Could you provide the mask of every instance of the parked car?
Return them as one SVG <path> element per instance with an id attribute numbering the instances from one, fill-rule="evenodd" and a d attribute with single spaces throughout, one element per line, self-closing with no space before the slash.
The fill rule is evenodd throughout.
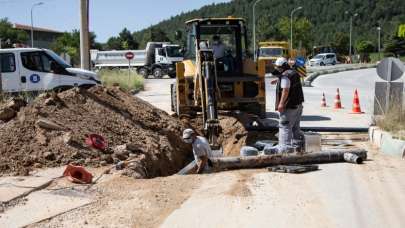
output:
<path id="1" fill-rule="evenodd" d="M 0 49 L 0 86 L 1 84 L 0 91 L 5 92 L 13 93 L 25 91 L 39 91 L 59 89 L 66 89 L 74 87 L 89 87 L 101 83 L 97 74 L 93 72 L 81 69 L 73 68 L 51 50 L 34 48 L 16 48 L 14 49 Z"/>
<path id="2" fill-rule="evenodd" d="M 315 56 L 311 59 L 309 61 L 309 65 L 312 66 L 324 66 L 329 64 L 331 65 L 335 65 L 338 61 L 335 53 L 323 53 Z"/>

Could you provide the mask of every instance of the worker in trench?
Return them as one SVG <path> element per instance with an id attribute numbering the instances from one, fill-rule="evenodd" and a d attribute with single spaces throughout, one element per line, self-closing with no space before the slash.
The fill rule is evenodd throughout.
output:
<path id="1" fill-rule="evenodd" d="M 300 122 L 303 110 L 304 95 L 300 78 L 298 72 L 291 68 L 286 58 L 280 57 L 275 61 L 274 66 L 275 69 L 272 74 L 276 76 L 276 80 L 272 81 L 272 84 L 276 84 L 276 102 L 275 107 L 279 114 L 279 131 L 278 136 L 279 142 L 277 146 L 273 147 L 272 153 L 287 153 L 297 151 L 303 151 L 304 147 L 304 135 L 300 128 Z"/>
<path id="2" fill-rule="evenodd" d="M 207 139 L 201 136 L 198 136 L 194 130 L 190 129 L 185 129 L 183 132 L 183 141 L 189 144 L 192 144 L 194 158 L 197 165 L 197 167 L 195 171 L 195 173 L 200 174 L 204 172 L 209 172 L 210 170 L 210 162 L 209 158 L 212 157 L 212 152 L 209 143 Z"/>

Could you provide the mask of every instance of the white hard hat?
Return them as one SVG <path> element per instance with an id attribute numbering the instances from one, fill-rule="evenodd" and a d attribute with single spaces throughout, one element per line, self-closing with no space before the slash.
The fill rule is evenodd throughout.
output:
<path id="1" fill-rule="evenodd" d="M 280 67 L 284 65 L 285 64 L 287 64 L 287 59 L 283 57 L 279 57 L 279 59 L 278 57 L 274 64 L 276 66 Z"/>
<path id="2" fill-rule="evenodd" d="M 187 139 L 191 138 L 192 134 L 196 133 L 193 131 L 195 130 L 189 129 L 185 129 L 183 132 L 183 139 Z"/>

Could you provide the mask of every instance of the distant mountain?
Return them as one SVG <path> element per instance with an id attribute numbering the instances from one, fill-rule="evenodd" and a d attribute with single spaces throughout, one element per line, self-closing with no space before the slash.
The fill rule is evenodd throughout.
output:
<path id="1" fill-rule="evenodd" d="M 333 42 L 337 33 L 349 34 L 349 25 L 350 17 L 344 12 L 347 11 L 359 14 L 353 20 L 353 40 L 367 39 L 377 44 L 378 33 L 376 27 L 380 25 L 382 28 L 382 37 L 387 38 L 392 34 L 399 24 L 405 23 L 405 0 L 296 0 L 263 0 L 257 4 L 256 13 L 257 24 L 264 24 L 270 29 L 258 27 L 256 32 L 259 39 L 272 38 L 271 29 L 277 22 L 281 17 L 290 16 L 290 11 L 301 5 L 303 9 L 295 13 L 294 17 L 307 17 L 313 25 L 314 46 L 319 45 L 327 45 Z M 141 46 L 144 46 L 150 37 L 151 31 L 163 31 L 170 40 L 174 41 L 175 31 L 180 30 L 184 30 L 184 22 L 192 18 L 207 17 L 225 17 L 229 16 L 242 17 L 247 20 L 250 35 L 252 28 L 252 6 L 255 0 L 234 0 L 228 3 L 224 3 L 208 5 L 199 9 L 177 15 L 170 18 L 148 28 L 134 33 Z"/>

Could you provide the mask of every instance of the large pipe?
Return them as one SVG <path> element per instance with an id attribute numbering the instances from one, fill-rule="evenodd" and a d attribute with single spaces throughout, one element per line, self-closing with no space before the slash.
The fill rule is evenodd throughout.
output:
<path id="1" fill-rule="evenodd" d="M 363 133 L 367 133 L 369 128 L 362 128 L 338 127 L 301 127 L 301 130 L 304 131 L 323 132 L 350 132 Z M 252 131 L 261 131 L 259 132 L 266 131 L 276 131 L 279 129 L 278 126 L 266 127 L 256 127 L 250 126 L 245 128 L 247 129 L 245 130 Z"/>
<path id="2" fill-rule="evenodd" d="M 325 150 L 320 152 L 314 153 L 302 154 L 304 155 L 292 154 L 268 155 L 259 156 L 239 157 L 220 157 L 210 158 L 211 163 L 215 171 L 218 171 L 232 169 L 238 169 L 261 168 L 277 165 L 305 164 L 317 164 L 324 163 L 345 162 L 344 155 L 346 153 L 350 153 L 359 157 L 365 160 L 367 157 L 367 151 L 362 149 L 343 149 L 341 150 Z"/>

